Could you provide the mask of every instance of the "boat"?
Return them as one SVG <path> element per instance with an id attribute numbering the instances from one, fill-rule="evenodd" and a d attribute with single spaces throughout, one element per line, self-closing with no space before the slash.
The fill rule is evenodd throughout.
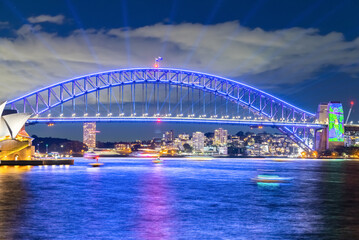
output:
<path id="1" fill-rule="evenodd" d="M 159 155 L 159 152 L 157 150 L 146 148 L 142 148 L 140 149 L 136 150 L 138 151 L 133 152 L 128 156 L 132 157 L 147 158 L 151 158 L 155 157 Z"/>
<path id="2" fill-rule="evenodd" d="M 105 164 L 97 162 L 95 163 L 91 163 L 89 164 L 93 167 L 99 167 Z"/>
<path id="3" fill-rule="evenodd" d="M 292 178 L 280 177 L 276 175 L 258 175 L 257 177 L 252 179 L 254 181 L 258 183 L 286 183 L 292 180 Z"/>
<path id="4" fill-rule="evenodd" d="M 99 157 L 99 155 L 94 152 L 85 152 L 84 157 L 84 158 L 89 159 L 98 159 Z"/>
<path id="5" fill-rule="evenodd" d="M 85 152 L 84 156 L 85 158 L 94 159 L 94 157 L 98 156 L 99 157 L 112 157 L 110 158 L 119 157 L 125 157 L 129 155 L 130 154 L 120 152 L 113 149 L 93 149 L 93 150 Z"/>
<path id="6" fill-rule="evenodd" d="M 152 162 L 157 164 L 162 163 L 162 161 L 159 156 L 157 158 L 152 161 Z"/>
<path id="7" fill-rule="evenodd" d="M 91 163 L 88 165 L 91 165 L 93 167 L 99 167 L 105 164 L 101 163 L 99 163 L 98 160 L 99 160 L 99 156 L 98 155 L 94 155 L 89 159 L 94 159 L 97 161 L 95 163 Z"/>

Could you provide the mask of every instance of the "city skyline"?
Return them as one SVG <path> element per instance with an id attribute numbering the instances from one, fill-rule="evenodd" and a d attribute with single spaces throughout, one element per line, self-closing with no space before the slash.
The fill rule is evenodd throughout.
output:
<path id="1" fill-rule="evenodd" d="M 0 239 L 191 239 L 359 239 L 359 24 L 359 0 L 105 0 L 76 0 L 50 1 L 0 0 Z"/>
<path id="2" fill-rule="evenodd" d="M 218 74 L 263 89 L 308 111 L 315 112 L 318 103 L 336 100 L 340 100 L 347 115 L 350 101 L 355 101 L 351 119 L 357 119 L 359 113 L 356 109 L 356 89 L 358 85 L 358 30 L 356 25 L 358 2 L 354 1 L 322 3 L 313 4 L 312 1 L 291 2 L 283 1 L 207 1 L 206 4 L 190 1 L 163 1 L 159 7 L 144 1 L 137 5 L 135 1 L 111 2 L 107 5 L 94 2 L 87 7 L 108 14 L 93 21 L 89 14 L 89 9 L 82 11 L 82 1 L 56 2 L 52 8 L 48 8 L 48 3 L 33 5 L 19 1 L 5 1 L 0 3 L 0 37 L 2 42 L 3 62 L 0 72 L 2 82 L 12 79 L 13 84 L 3 86 L 0 100 L 12 99 L 32 90 L 81 75 L 105 70 L 135 67 L 151 67 L 156 56 L 163 56 L 161 66 L 182 68 Z M 58 134 L 66 130 L 70 135 L 75 128 L 55 126 Z M 111 20 L 115 12 L 107 6 L 116 6 L 121 17 Z M 153 9 L 157 14 L 149 14 Z"/>

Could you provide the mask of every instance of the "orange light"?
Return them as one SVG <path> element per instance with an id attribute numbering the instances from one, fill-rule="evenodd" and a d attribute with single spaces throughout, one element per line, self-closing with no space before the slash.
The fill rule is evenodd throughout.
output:
<path id="1" fill-rule="evenodd" d="M 353 105 L 354 105 L 354 101 L 351 101 L 350 104 Z"/>
<path id="2" fill-rule="evenodd" d="M 153 66 L 156 68 L 158 68 L 158 64 L 157 63 Z"/>
<path id="3" fill-rule="evenodd" d="M 161 118 L 160 120 L 158 117 L 157 122 L 161 122 Z"/>

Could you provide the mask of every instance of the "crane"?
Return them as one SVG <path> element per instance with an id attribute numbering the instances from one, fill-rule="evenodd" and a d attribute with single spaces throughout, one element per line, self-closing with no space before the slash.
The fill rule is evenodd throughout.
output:
<path id="1" fill-rule="evenodd" d="M 347 118 L 345 122 L 345 124 L 347 124 L 352 110 L 354 103 L 354 101 L 351 101 L 350 104 L 350 108 L 349 112 L 347 116 Z"/>

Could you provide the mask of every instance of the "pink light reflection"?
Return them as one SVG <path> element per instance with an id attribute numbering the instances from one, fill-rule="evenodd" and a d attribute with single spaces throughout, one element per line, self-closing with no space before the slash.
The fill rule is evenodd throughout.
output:
<path id="1" fill-rule="evenodd" d="M 138 224 L 136 228 L 136 231 L 138 235 L 138 239 L 174 239 L 174 215 L 172 207 L 173 200 L 169 193 L 169 188 L 164 175 L 164 165 L 154 164 L 150 172 L 144 177 L 143 181 L 142 189 L 140 189 L 139 215 Z"/>

